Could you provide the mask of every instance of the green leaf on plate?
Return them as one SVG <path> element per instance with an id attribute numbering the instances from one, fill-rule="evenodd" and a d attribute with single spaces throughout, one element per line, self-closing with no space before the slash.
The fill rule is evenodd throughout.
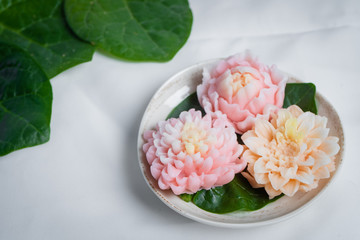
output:
<path id="1" fill-rule="evenodd" d="M 192 20 L 192 14 L 187 0 L 154 0 L 150 1 L 128 0 L 65 0 L 65 12 L 68 23 L 75 33 L 81 38 L 91 42 L 100 48 L 113 55 L 124 59 L 136 61 L 169 61 L 185 43 L 189 36 L 191 30 Z"/>
<path id="2" fill-rule="evenodd" d="M 18 46 L 29 53 L 43 69 L 49 78 L 50 78 L 67 69 L 82 62 L 90 61 L 94 52 L 94 47 L 88 43 L 85 43 L 72 33 L 65 21 L 63 14 L 63 0 L 5 0 L 0 2 L 0 37 L 1 41 Z"/>
<path id="3" fill-rule="evenodd" d="M 180 194 L 179 197 L 186 202 L 188 202 L 192 201 L 193 195 L 194 194 L 190 194 L 184 193 L 185 194 Z"/>
<path id="4" fill-rule="evenodd" d="M 15 150 L 40 144 L 49 141 L 52 98 L 52 91 L 50 83 L 46 75 L 39 66 L 29 55 L 19 48 L 6 44 L 0 42 L 0 156 L 5 155 Z"/>
<path id="5" fill-rule="evenodd" d="M 204 210 L 215 213 L 227 213 L 240 210 L 245 211 L 253 211 L 259 209 L 283 196 L 281 195 L 272 199 L 270 199 L 264 188 L 252 188 L 248 182 L 241 174 L 237 174 L 233 180 L 229 183 L 222 186 L 213 188 L 209 190 L 201 190 L 194 194 L 192 200 L 195 205 Z"/>
<path id="6" fill-rule="evenodd" d="M 190 110 L 192 108 L 196 109 L 194 110 L 199 110 L 201 111 L 203 116 L 205 115 L 205 112 L 201 106 L 198 100 L 196 92 L 194 93 L 193 93 L 186 98 L 173 109 L 167 117 L 166 119 L 173 118 L 178 118 L 181 112 Z"/>
<path id="7" fill-rule="evenodd" d="M 284 101 L 283 108 L 286 108 L 291 105 L 296 105 L 300 107 L 304 112 L 309 111 L 315 113 L 313 114 L 317 114 L 317 107 L 315 97 L 316 92 L 316 88 L 314 84 L 312 83 L 289 83 L 286 85 L 285 92 L 285 96 Z"/>

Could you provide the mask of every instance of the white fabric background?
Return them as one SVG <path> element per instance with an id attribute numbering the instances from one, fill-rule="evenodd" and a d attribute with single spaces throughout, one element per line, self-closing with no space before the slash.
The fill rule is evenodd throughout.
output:
<path id="1" fill-rule="evenodd" d="M 354 0 L 293 1 L 213 0 L 190 0 L 194 18 L 192 33 L 187 43 L 171 61 L 166 63 L 131 63 L 121 61 L 96 53 L 92 61 L 70 69 L 51 80 L 54 95 L 51 140 L 43 145 L 14 152 L 0 159 L 0 239 L 182 239 L 261 239 L 360 239 L 360 233 L 360 180 L 359 142 L 360 130 L 360 1 Z M 157 89 L 172 75 L 185 68 L 200 61 L 231 55 L 249 48 L 267 64 L 275 63 L 283 70 L 296 76 L 303 80 L 315 83 L 318 89 L 334 106 L 342 120 L 345 131 L 345 155 L 342 168 L 335 180 L 321 197 L 300 214 L 284 222 L 264 227 L 240 230 L 217 228 L 197 223 L 178 214 L 162 203 L 147 186 L 141 174 L 137 158 L 137 133 L 141 118 L 148 102 Z"/>

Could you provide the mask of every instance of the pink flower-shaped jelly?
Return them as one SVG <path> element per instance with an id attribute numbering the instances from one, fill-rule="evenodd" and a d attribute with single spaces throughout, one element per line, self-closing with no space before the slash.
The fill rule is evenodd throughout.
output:
<path id="1" fill-rule="evenodd" d="M 219 62 L 215 68 L 210 71 L 205 68 L 203 72 L 203 83 L 197 87 L 197 93 L 199 101 L 207 114 L 211 114 L 215 117 L 220 114 L 226 114 L 229 122 L 239 134 L 251 129 L 257 117 L 268 121 L 272 112 L 276 112 L 283 105 L 285 85 L 288 77 L 277 69 L 275 65 L 269 67 L 259 62 L 249 51 L 235 55 Z"/>
<path id="2" fill-rule="evenodd" d="M 209 115 L 201 116 L 201 111 L 190 110 L 182 112 L 178 118 L 172 118 L 158 123 L 156 131 L 150 130 L 144 133 L 145 144 L 143 146 L 143 150 L 146 154 L 146 158 L 150 166 L 151 174 L 158 182 L 159 187 L 164 190 L 169 188 L 177 195 L 184 193 L 194 193 L 202 189 L 209 189 L 215 186 L 220 186 L 230 182 L 234 177 L 234 175 L 244 169 L 246 165 L 245 161 L 239 158 L 244 148 L 237 141 L 237 137 L 233 128 L 226 126 L 226 116 L 223 115 L 218 118 L 214 119 Z"/>

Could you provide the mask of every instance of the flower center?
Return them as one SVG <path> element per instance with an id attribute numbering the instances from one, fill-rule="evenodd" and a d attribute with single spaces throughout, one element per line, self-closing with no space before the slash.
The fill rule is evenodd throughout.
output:
<path id="1" fill-rule="evenodd" d="M 273 152 L 276 158 L 282 159 L 285 160 L 284 158 L 288 159 L 289 158 L 295 157 L 298 153 L 300 149 L 298 144 L 292 141 L 287 140 L 285 136 L 280 132 L 277 132 L 276 135 L 276 141 L 271 144 L 274 151 Z"/>
<path id="2" fill-rule="evenodd" d="M 296 157 L 300 149 L 300 145 L 303 141 L 304 137 L 304 132 L 297 130 L 298 122 L 296 118 L 292 117 L 285 122 L 285 127 L 280 127 L 276 133 L 275 138 L 270 144 L 270 148 L 272 149 L 271 153 L 275 158 L 288 161 L 294 157 Z"/>
<path id="3" fill-rule="evenodd" d="M 195 124 L 191 122 L 186 122 L 188 123 L 185 123 L 181 133 L 181 138 L 182 142 L 184 145 L 185 150 L 189 155 L 197 153 L 195 152 L 201 152 L 199 153 L 204 154 L 208 151 L 208 147 L 207 143 L 210 143 L 212 138 L 211 136 L 207 136 L 207 132 L 203 129 L 198 128 Z"/>
<path id="4" fill-rule="evenodd" d="M 240 89 L 244 87 L 248 84 L 255 79 L 252 74 L 251 74 L 247 72 L 244 73 L 236 72 L 232 74 L 233 81 L 232 82 L 233 95 L 235 95 Z"/>

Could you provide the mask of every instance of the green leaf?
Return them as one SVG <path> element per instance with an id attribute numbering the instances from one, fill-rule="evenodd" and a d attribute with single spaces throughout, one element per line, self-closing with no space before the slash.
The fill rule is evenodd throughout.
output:
<path id="1" fill-rule="evenodd" d="M 313 114 L 317 114 L 317 107 L 315 97 L 316 92 L 316 88 L 314 84 L 310 83 L 289 83 L 286 85 L 285 92 L 285 96 L 284 101 L 283 108 L 286 108 L 291 105 L 296 105 L 300 107 L 304 112 L 309 111 L 315 113 Z"/>
<path id="2" fill-rule="evenodd" d="M 1 41 L 18 46 L 29 53 L 43 69 L 49 78 L 50 78 L 67 69 L 82 62 L 90 61 L 94 52 L 94 47 L 89 44 L 84 42 L 76 37 L 71 31 L 67 25 L 63 13 L 63 0 L 4 0 L 0 2 L 0 37 Z"/>
<path id="3" fill-rule="evenodd" d="M 192 201 L 195 205 L 204 210 L 215 213 L 227 213 L 240 210 L 245 211 L 253 211 L 259 209 L 283 196 L 281 195 L 272 199 L 270 199 L 264 188 L 252 188 L 248 182 L 241 174 L 237 174 L 233 180 L 229 183 L 222 186 L 213 188 L 209 190 L 201 190 L 194 194 Z"/>
<path id="4" fill-rule="evenodd" d="M 0 42 L 0 156 L 4 155 L 21 148 L 37 145 L 48 141 L 50 132 L 50 124 L 52 100 L 52 91 L 50 83 L 46 75 L 38 65 L 29 55 L 19 48 L 6 44 Z"/>
<path id="5" fill-rule="evenodd" d="M 173 109 L 167 117 L 166 119 L 173 118 L 178 118 L 181 112 L 190 110 L 192 108 L 196 109 L 194 110 L 199 110 L 201 111 L 203 116 L 205 115 L 205 112 L 201 106 L 198 100 L 196 92 L 190 95 L 186 98 Z"/>
<path id="6" fill-rule="evenodd" d="M 179 197 L 186 202 L 188 202 L 192 201 L 193 195 L 194 194 L 190 194 L 184 193 L 185 194 L 180 194 Z"/>
<path id="7" fill-rule="evenodd" d="M 187 0 L 141 0 L 65 0 L 65 12 L 68 23 L 76 34 L 83 39 L 92 42 L 98 47 L 113 55 L 124 59 L 136 61 L 169 61 L 185 43 L 190 34 L 192 22 L 192 14 Z"/>

